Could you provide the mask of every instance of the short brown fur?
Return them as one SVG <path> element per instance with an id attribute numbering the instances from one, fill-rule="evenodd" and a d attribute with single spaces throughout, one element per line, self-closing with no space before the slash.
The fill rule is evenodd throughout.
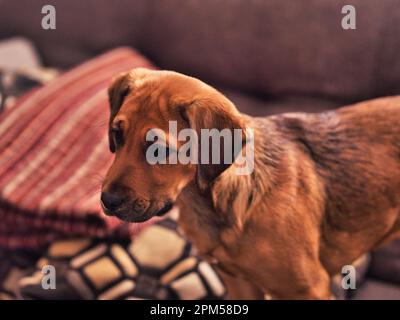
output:
<path id="1" fill-rule="evenodd" d="M 110 88 L 111 119 L 110 128 L 122 128 L 124 140 L 121 146 L 115 146 L 112 129 L 110 133 L 110 149 L 116 151 L 116 157 L 104 182 L 103 190 L 123 193 L 128 199 L 125 206 L 117 216 L 128 221 L 143 221 L 149 219 L 167 202 L 177 202 L 181 212 L 179 222 L 189 239 L 194 242 L 200 253 L 214 262 L 226 281 L 231 298 L 262 298 L 265 292 L 278 299 L 327 299 L 331 298 L 330 277 L 368 251 L 399 236 L 400 230 L 400 97 L 382 98 L 319 114 L 292 113 L 255 119 L 238 112 L 233 103 L 216 90 L 196 79 L 172 72 L 136 69 L 118 77 Z M 150 165 L 145 161 L 143 145 L 145 130 L 156 127 L 168 132 L 168 120 L 178 120 L 178 130 L 185 128 L 254 129 L 255 153 L 255 170 L 250 176 L 234 175 L 233 166 L 209 165 Z"/>

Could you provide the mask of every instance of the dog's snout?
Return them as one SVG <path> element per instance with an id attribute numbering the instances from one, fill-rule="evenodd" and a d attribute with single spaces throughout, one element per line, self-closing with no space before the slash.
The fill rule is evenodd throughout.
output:
<path id="1" fill-rule="evenodd" d="M 101 197 L 101 201 L 106 210 L 112 211 L 117 209 L 123 203 L 124 199 L 122 196 L 115 193 L 107 192 L 102 192 Z"/>

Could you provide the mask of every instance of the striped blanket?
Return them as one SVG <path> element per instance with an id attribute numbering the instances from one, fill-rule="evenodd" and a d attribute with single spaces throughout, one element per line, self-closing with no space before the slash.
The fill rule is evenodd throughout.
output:
<path id="1" fill-rule="evenodd" d="M 133 50 L 121 48 L 107 53 L 81 65 L 57 78 L 48 84 L 25 95 L 11 108 L 0 114 L 0 246 L 10 248 L 37 248 L 47 244 L 56 239 L 75 236 L 99 237 L 126 234 L 127 227 L 115 219 L 104 216 L 99 205 L 99 193 L 102 179 L 113 158 L 108 149 L 107 140 L 108 100 L 106 90 L 112 77 L 118 73 L 136 67 L 153 67 L 148 61 Z"/>

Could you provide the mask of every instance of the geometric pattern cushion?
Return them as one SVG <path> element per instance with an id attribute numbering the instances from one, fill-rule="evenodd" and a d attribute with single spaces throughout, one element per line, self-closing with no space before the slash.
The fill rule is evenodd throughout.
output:
<path id="1" fill-rule="evenodd" d="M 222 299 L 225 295 L 225 289 L 223 283 L 211 266 L 196 255 L 191 244 L 182 237 L 177 230 L 176 222 L 171 219 L 164 219 L 145 229 L 131 242 L 112 239 L 80 239 L 60 240 L 49 246 L 46 253 L 38 260 L 36 270 L 18 280 L 16 296 L 23 299 L 98 299 L 102 300 L 119 299 Z M 56 290 L 43 289 L 41 284 L 43 275 L 41 270 L 44 265 L 53 265 L 56 270 Z"/>
<path id="2" fill-rule="evenodd" d="M 22 278 L 34 272 L 35 268 L 35 263 L 40 256 L 40 252 L 29 251 L 25 250 L 8 250 L 0 247 L 0 300 L 10 299 L 14 299 L 16 296 L 16 289 L 18 281 Z"/>

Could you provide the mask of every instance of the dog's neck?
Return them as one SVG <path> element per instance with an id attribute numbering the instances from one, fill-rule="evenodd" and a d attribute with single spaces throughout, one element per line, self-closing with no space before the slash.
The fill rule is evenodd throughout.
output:
<path id="1" fill-rule="evenodd" d="M 254 169 L 252 173 L 248 175 L 238 175 L 234 173 L 234 168 L 231 167 L 224 171 L 217 179 L 210 183 L 209 187 L 205 191 L 201 191 L 194 181 L 190 183 L 182 192 L 179 198 L 186 210 L 192 211 L 189 223 L 198 225 L 204 230 L 208 230 L 208 236 L 217 238 L 223 229 L 230 229 L 237 233 L 241 233 L 244 229 L 250 217 L 252 209 L 259 202 L 261 198 L 268 196 L 276 183 L 281 166 L 284 152 L 279 141 L 282 138 L 267 133 L 277 131 L 267 129 L 274 124 L 261 120 L 251 120 L 249 124 L 254 130 Z M 186 215 L 186 212 L 182 212 L 181 215 Z"/>
<path id="2" fill-rule="evenodd" d="M 254 170 L 248 175 L 236 175 L 233 167 L 229 168 L 218 177 L 213 183 L 210 188 L 210 193 L 214 210 L 221 216 L 224 216 L 229 226 L 233 225 L 240 230 L 244 228 L 248 219 L 251 214 L 252 208 L 256 206 L 260 199 L 266 197 L 270 193 L 277 181 L 277 176 L 284 160 L 284 151 L 279 142 L 281 137 L 275 136 L 271 133 L 277 131 L 270 128 L 275 124 L 269 122 L 264 119 L 261 121 L 256 119 L 246 124 L 254 130 Z"/>

